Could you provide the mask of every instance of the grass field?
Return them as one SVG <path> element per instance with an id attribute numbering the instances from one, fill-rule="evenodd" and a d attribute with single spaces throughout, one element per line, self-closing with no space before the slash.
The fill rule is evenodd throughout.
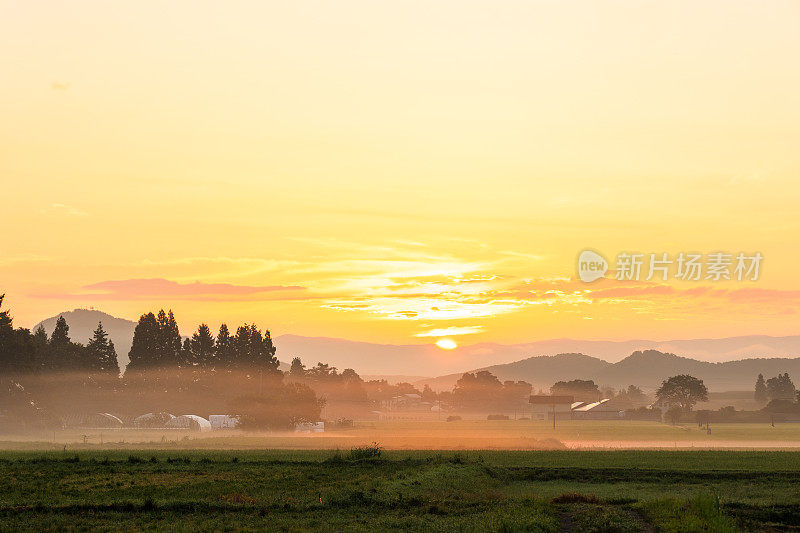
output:
<path id="1" fill-rule="evenodd" d="M 354 450 L 196 450 L 0 451 L 0 529 L 4 531 L 83 529 L 129 530 L 142 529 L 204 530 L 259 529 L 282 530 L 576 531 L 683 531 L 788 530 L 800 528 L 800 452 L 784 451 L 423 451 L 381 451 L 366 448 Z"/>
<path id="2" fill-rule="evenodd" d="M 206 448 L 236 448 L 347 449 L 377 441 L 388 449 L 508 449 L 515 450 L 561 448 L 744 448 L 758 449 L 779 448 L 800 448 L 800 424 L 712 424 L 711 433 L 691 423 L 674 426 L 657 422 L 616 420 L 612 421 L 558 421 L 555 430 L 549 421 L 504 421 L 464 420 L 455 422 L 433 421 L 407 421 L 361 422 L 354 428 L 307 435 L 291 433 L 273 433 L 251 434 L 234 431 L 203 433 L 171 430 L 66 430 L 23 437 L 19 436 L 0 437 L 0 449 L 38 449 L 113 448 L 187 449 Z"/>

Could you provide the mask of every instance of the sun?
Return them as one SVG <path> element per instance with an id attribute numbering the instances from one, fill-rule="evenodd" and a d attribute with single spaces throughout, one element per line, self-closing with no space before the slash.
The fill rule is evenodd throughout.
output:
<path id="1" fill-rule="evenodd" d="M 444 338 L 439 340 L 435 343 L 438 347 L 446 350 L 450 350 L 454 349 L 458 347 L 457 343 L 451 339 Z"/>

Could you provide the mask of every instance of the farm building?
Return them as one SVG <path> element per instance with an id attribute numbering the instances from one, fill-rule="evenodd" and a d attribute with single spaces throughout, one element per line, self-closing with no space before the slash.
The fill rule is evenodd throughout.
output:
<path id="1" fill-rule="evenodd" d="M 237 427 L 239 423 L 239 416 L 223 415 L 210 415 L 208 419 L 211 425 L 212 429 L 231 429 Z"/>
<path id="2" fill-rule="evenodd" d="M 174 418 L 167 423 L 165 427 L 176 429 L 187 429 L 199 431 L 208 431 L 212 429 L 211 423 L 206 419 L 197 415 L 186 414 L 188 415 L 181 415 Z"/>
<path id="3" fill-rule="evenodd" d="M 77 414 L 64 417 L 64 426 L 69 427 L 96 428 L 120 428 L 124 426 L 123 421 L 118 417 L 109 413 L 92 413 L 90 414 Z"/>
<path id="4" fill-rule="evenodd" d="M 619 419 L 624 417 L 625 407 L 626 403 L 621 402 L 614 399 L 603 399 L 596 402 L 585 402 L 573 409 L 573 419 L 580 419 L 603 420 Z"/>
<path id="5" fill-rule="evenodd" d="M 134 427 L 142 429 L 161 428 L 169 427 L 166 425 L 176 417 L 169 413 L 164 412 L 152 413 L 153 412 L 136 417 L 133 421 Z"/>
<path id="6" fill-rule="evenodd" d="M 566 395 L 531 395 L 529 401 L 531 408 L 531 420 L 552 420 L 554 416 L 559 419 L 562 418 L 570 418 L 572 413 L 572 406 L 574 402 L 574 397 Z"/>

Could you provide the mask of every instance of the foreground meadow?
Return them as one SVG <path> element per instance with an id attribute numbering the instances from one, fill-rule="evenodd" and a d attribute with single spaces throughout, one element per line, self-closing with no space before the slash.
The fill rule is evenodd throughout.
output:
<path id="1" fill-rule="evenodd" d="M 800 528 L 800 453 L 784 451 L 395 451 L 367 447 L 344 451 L 316 450 L 200 450 L 56 451 L 0 452 L 0 531 L 84 529 L 115 530 L 168 529 L 307 530 L 561 531 L 691 531 L 784 530 Z"/>

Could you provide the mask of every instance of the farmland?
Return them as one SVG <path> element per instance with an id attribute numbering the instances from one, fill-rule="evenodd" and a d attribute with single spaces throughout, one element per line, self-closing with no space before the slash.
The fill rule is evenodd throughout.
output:
<path id="1" fill-rule="evenodd" d="M 419 530 L 570 531 L 691 531 L 707 526 L 717 531 L 784 529 L 800 526 L 800 452 L 782 451 L 388 451 L 367 447 L 350 450 L 178 450 L 0 451 L 0 529 L 7 531 L 55 529 L 262 529 Z"/>
<path id="2" fill-rule="evenodd" d="M 710 433 L 694 424 L 673 426 L 654 422 L 618 421 L 558 421 L 555 430 L 550 422 L 466 420 L 452 421 L 402 421 L 360 422 L 355 427 L 314 434 L 272 433 L 105 430 L 66 430 L 0 441 L 0 502 L 0 530 L 93 529 L 331 530 L 602 531 L 786 530 L 800 527 L 800 450 L 800 426 L 793 424 L 712 424 Z"/>
<path id="3" fill-rule="evenodd" d="M 394 420 L 377 422 L 359 422 L 352 428 L 327 430 L 323 433 L 303 434 L 287 432 L 246 433 L 241 431 L 195 432 L 180 430 L 143 430 L 73 429 L 0 437 L 0 449 L 94 449 L 101 448 L 194 449 L 259 449 L 270 448 L 293 449 L 347 449 L 379 441 L 385 449 L 452 449 L 508 449 L 513 450 L 607 448 L 722 448 L 749 449 L 800 448 L 800 424 L 735 423 L 712 424 L 710 433 L 703 427 L 690 423 L 672 426 L 658 422 L 621 420 L 601 421 L 572 420 L 558 421 L 554 430 L 551 422 L 522 420 L 492 421 L 482 420 L 434 421 Z"/>

